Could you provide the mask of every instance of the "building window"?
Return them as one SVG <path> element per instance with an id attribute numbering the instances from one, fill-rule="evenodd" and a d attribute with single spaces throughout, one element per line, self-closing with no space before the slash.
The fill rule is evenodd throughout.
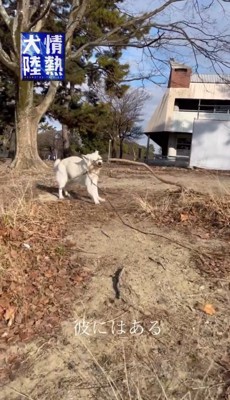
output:
<path id="1" fill-rule="evenodd" d="M 194 99 L 182 99 L 184 98 L 177 99 L 179 98 L 175 99 L 174 108 L 175 111 L 185 112 L 189 111 L 190 112 L 213 113 L 230 113 L 230 100 L 222 100 Z"/>
<path id="2" fill-rule="evenodd" d="M 200 112 L 211 113 L 230 113 L 230 100 L 200 100 L 200 104 L 199 109 Z"/>
<path id="3" fill-rule="evenodd" d="M 177 150 L 190 150 L 191 146 L 191 137 L 187 138 L 179 137 L 177 139 Z"/>
<path id="4" fill-rule="evenodd" d="M 174 108 L 175 109 L 176 109 L 179 111 L 196 111 L 197 113 L 199 106 L 199 100 L 197 99 L 175 99 Z"/>
<path id="5" fill-rule="evenodd" d="M 178 136 L 177 139 L 177 146 L 176 153 L 177 157 L 188 157 L 190 156 L 191 146 L 191 136 L 181 136 L 183 137 Z"/>

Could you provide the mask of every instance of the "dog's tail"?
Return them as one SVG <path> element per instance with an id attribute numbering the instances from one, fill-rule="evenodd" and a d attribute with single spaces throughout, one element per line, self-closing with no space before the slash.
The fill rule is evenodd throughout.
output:
<path id="1" fill-rule="evenodd" d="M 59 159 L 57 159 L 54 163 L 54 170 L 57 170 L 57 168 L 61 160 Z"/>

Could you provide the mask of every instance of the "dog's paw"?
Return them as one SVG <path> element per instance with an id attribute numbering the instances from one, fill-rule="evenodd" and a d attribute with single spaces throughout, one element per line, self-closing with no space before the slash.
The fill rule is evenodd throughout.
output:
<path id="1" fill-rule="evenodd" d="M 105 202 L 107 200 L 103 198 L 99 198 L 100 203 L 101 202 Z"/>

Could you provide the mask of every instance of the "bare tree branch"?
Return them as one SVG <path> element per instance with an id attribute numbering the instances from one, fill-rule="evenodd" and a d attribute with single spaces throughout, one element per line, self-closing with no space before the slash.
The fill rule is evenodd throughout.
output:
<path id="1" fill-rule="evenodd" d="M 39 32 L 44 24 L 45 20 L 48 16 L 52 2 L 52 0 L 48 0 L 44 3 L 43 8 L 43 9 L 38 17 L 31 23 L 30 24 L 27 29 L 28 31 L 32 29 L 34 26 L 34 31 L 37 32 Z"/>
<path id="2" fill-rule="evenodd" d="M 162 178 L 155 174 L 152 168 L 146 164 L 145 163 L 128 160 L 123 160 L 114 158 L 110 158 L 109 161 L 110 162 L 121 163 L 125 164 L 142 166 L 147 169 L 148 169 L 151 174 L 158 180 L 163 183 L 170 185 L 176 186 L 180 188 L 182 190 L 180 191 L 185 190 L 184 186 L 177 182 L 172 182 Z"/>
<path id="3" fill-rule="evenodd" d="M 13 18 L 12 33 L 12 38 L 14 51 L 19 60 L 20 50 L 20 33 L 26 30 L 28 24 L 29 12 L 29 1 L 27 0 L 18 0 L 17 3 L 17 9 L 15 17 Z"/>
<path id="4" fill-rule="evenodd" d="M 72 40 L 74 31 L 79 27 L 86 10 L 88 3 L 89 5 L 89 0 L 74 0 L 70 14 L 69 20 L 66 29 L 66 49 L 67 55 L 70 53 L 71 49 Z"/>
<path id="5" fill-rule="evenodd" d="M 119 26 L 116 27 L 104 35 L 100 38 L 94 41 L 92 41 L 82 46 L 75 52 L 68 57 L 69 59 L 73 59 L 79 56 L 82 52 L 82 51 L 88 47 L 96 46 L 100 46 L 119 45 L 119 41 L 109 42 L 108 38 L 110 38 L 114 35 L 136 24 L 143 24 L 144 22 L 149 20 L 155 16 L 163 11 L 172 4 L 184 1 L 185 0 L 168 0 L 161 6 L 150 12 L 142 14 L 142 15 L 135 17 L 133 17 L 129 20 Z M 122 38 L 123 46 L 127 44 L 124 43 L 126 39 Z"/>
<path id="6" fill-rule="evenodd" d="M 104 101 L 108 103 L 111 109 L 109 129 L 108 133 L 111 139 L 114 143 L 118 141 L 120 150 L 120 158 L 122 158 L 123 152 L 123 143 L 126 138 L 130 140 L 138 138 L 142 136 L 143 132 L 141 128 L 137 123 L 141 122 L 142 111 L 143 105 L 149 97 L 148 93 L 143 90 L 139 89 L 135 89 L 126 91 L 122 97 L 117 97 L 116 95 L 110 94 L 111 95 L 102 94 L 102 99 L 104 96 Z"/>
<path id="7" fill-rule="evenodd" d="M 8 55 L 4 50 L 2 47 L 2 45 L 0 42 L 0 63 L 1 61 L 4 65 L 5 66 L 15 73 L 15 74 L 19 76 L 19 67 L 17 63 L 12 61 Z"/>
<path id="8" fill-rule="evenodd" d="M 10 29 L 11 19 L 6 10 L 4 6 L 3 5 L 2 0 L 0 0 L 0 14 L 8 28 Z"/>
<path id="9" fill-rule="evenodd" d="M 38 114 L 43 115 L 48 109 L 54 99 L 59 83 L 58 81 L 51 81 L 49 87 L 49 88 L 44 98 L 40 104 L 36 107 L 36 110 Z"/>

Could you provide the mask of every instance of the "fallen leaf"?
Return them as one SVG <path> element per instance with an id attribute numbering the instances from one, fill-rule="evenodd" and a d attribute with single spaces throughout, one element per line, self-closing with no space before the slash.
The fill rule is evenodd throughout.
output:
<path id="1" fill-rule="evenodd" d="M 210 234 L 207 232 L 202 232 L 202 233 L 195 235 L 201 238 L 202 239 L 209 239 L 210 238 Z"/>
<path id="2" fill-rule="evenodd" d="M 79 275 L 74 277 L 74 281 L 77 283 L 79 283 L 83 281 L 83 277 Z"/>
<path id="3" fill-rule="evenodd" d="M 4 296 L 1 296 L 0 302 L 0 306 L 4 309 L 6 309 L 10 307 L 10 302 L 9 298 L 3 295 Z"/>
<path id="4" fill-rule="evenodd" d="M 3 319 L 4 312 L 4 308 L 0 305 L 0 320 Z"/>
<path id="5" fill-rule="evenodd" d="M 81 272 L 81 276 L 84 278 L 85 278 L 89 277 L 90 273 L 86 271 L 82 271 L 84 272 Z"/>
<path id="6" fill-rule="evenodd" d="M 21 242 L 19 241 L 14 241 L 13 245 L 18 248 L 21 247 Z"/>
<path id="7" fill-rule="evenodd" d="M 52 270 L 46 270 L 48 271 L 44 272 L 44 276 L 47 278 L 49 278 L 53 277 L 54 273 Z"/>
<path id="8" fill-rule="evenodd" d="M 66 246 L 71 247 L 75 247 L 76 246 L 76 242 L 70 240 L 66 240 L 65 243 Z"/>
<path id="9" fill-rule="evenodd" d="M 4 318 L 7 323 L 9 327 L 11 326 L 15 318 L 15 313 L 16 311 L 14 307 L 10 306 L 6 311 L 4 315 Z"/>
<path id="10" fill-rule="evenodd" d="M 29 333 L 26 331 L 20 331 L 19 334 L 20 339 L 24 341 L 28 340 L 29 336 Z"/>
<path id="11" fill-rule="evenodd" d="M 15 292 L 18 288 L 18 283 L 12 281 L 10 284 L 9 289 L 8 289 L 11 293 Z"/>
<path id="12" fill-rule="evenodd" d="M 209 315 L 213 315 L 217 312 L 216 311 L 212 305 L 213 304 L 205 304 L 205 305 L 202 310 L 203 311 L 207 314 Z"/>
<path id="13" fill-rule="evenodd" d="M 185 214 L 181 213 L 180 216 L 181 222 L 184 222 L 188 220 L 189 219 L 189 215 L 187 214 Z"/>
<path id="14" fill-rule="evenodd" d="M 11 363 L 15 362 L 15 361 L 18 357 L 18 355 L 16 354 L 10 354 L 7 358 L 7 364 L 11 364 Z"/>
<path id="15" fill-rule="evenodd" d="M 19 239 L 22 235 L 22 232 L 18 231 L 20 230 L 12 229 L 9 233 L 10 240 L 15 240 Z"/>
<path id="16" fill-rule="evenodd" d="M 13 259 L 17 259 L 18 257 L 18 252 L 16 250 L 12 249 L 10 251 L 10 255 Z"/>
<path id="17" fill-rule="evenodd" d="M 22 312 L 18 312 L 15 319 L 16 324 L 20 325 L 21 324 L 22 324 L 24 317 Z M 24 313 L 25 313 L 25 312 L 23 309 Z"/>

